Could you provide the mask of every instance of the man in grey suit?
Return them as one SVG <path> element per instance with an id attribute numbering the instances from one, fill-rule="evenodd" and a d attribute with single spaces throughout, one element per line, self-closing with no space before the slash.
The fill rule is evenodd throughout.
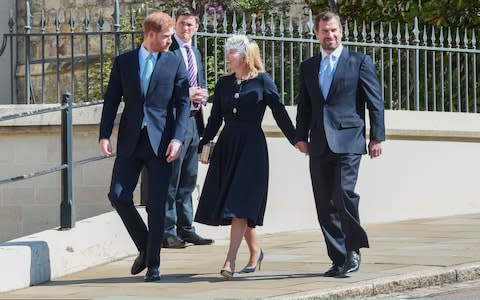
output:
<path id="1" fill-rule="evenodd" d="M 107 90 L 104 96 L 104 102 L 100 125 L 99 144 L 101 153 L 108 156 L 112 154 L 111 135 L 120 102 L 125 102 L 119 125 L 117 149 L 108 196 L 112 205 L 118 213 L 139 252 L 131 268 L 131 274 L 135 275 L 148 268 L 144 281 L 159 281 L 160 250 L 163 238 L 165 209 L 168 187 L 173 163 L 180 153 L 186 130 L 189 116 L 188 81 L 187 74 L 183 61 L 169 50 L 172 40 L 174 21 L 168 14 L 157 12 L 146 17 L 144 21 L 144 39 L 140 48 L 119 55 L 114 61 Z M 148 177 L 155 178 L 156 183 L 148 186 L 148 200 L 146 204 L 146 210 L 148 214 L 148 227 L 142 219 L 133 202 L 133 193 L 141 171 L 145 167 Z"/>
<path id="2" fill-rule="evenodd" d="M 328 277 L 343 277 L 347 273 L 357 271 L 360 265 L 360 248 L 369 247 L 367 234 L 360 224 L 358 208 L 360 197 L 355 191 L 361 155 L 367 153 L 366 142 L 365 109 L 368 108 L 370 125 L 368 153 L 371 158 L 379 157 L 382 152 L 381 142 L 385 140 L 384 113 L 384 104 L 381 95 L 381 90 L 371 58 L 364 54 L 350 51 L 341 45 L 343 31 L 338 14 L 331 12 L 324 12 L 317 16 L 315 22 L 315 32 L 321 46 L 321 53 L 302 62 L 300 68 L 300 91 L 298 96 L 296 146 L 302 152 L 310 155 L 310 172 L 318 219 L 324 236 L 329 256 L 333 263 L 331 267 L 324 275 Z"/>
<path id="3" fill-rule="evenodd" d="M 189 8 L 178 8 L 176 13 L 175 32 L 170 50 L 185 63 L 191 89 L 190 98 L 191 104 L 190 117 L 188 121 L 184 145 L 178 159 L 172 165 L 172 175 L 169 186 L 165 220 L 165 231 L 163 241 L 163 248 L 184 248 L 187 242 L 197 245 L 208 245 L 213 243 L 212 239 L 204 238 L 197 234 L 193 225 L 192 191 L 196 188 L 198 167 L 198 153 L 199 138 L 202 134 L 204 129 L 204 123 L 202 111 L 202 102 L 207 100 L 208 95 L 201 95 L 200 90 L 194 87 L 206 88 L 206 83 L 203 74 L 203 67 L 199 50 L 192 45 L 192 39 L 199 26 L 199 16 Z"/>

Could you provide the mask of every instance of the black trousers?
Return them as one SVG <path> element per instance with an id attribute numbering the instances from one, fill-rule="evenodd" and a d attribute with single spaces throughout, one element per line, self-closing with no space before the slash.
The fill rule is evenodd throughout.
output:
<path id="1" fill-rule="evenodd" d="M 169 181 L 171 173 L 171 165 L 166 162 L 164 153 L 160 153 L 157 157 L 153 151 L 149 140 L 147 130 L 143 129 L 138 143 L 132 156 L 128 157 L 116 157 L 114 164 L 110 189 L 108 196 L 112 204 L 116 209 L 133 241 L 139 251 L 146 251 L 146 263 L 147 267 L 159 267 L 160 261 L 160 252 L 163 236 L 164 228 L 165 208 Z M 155 178 L 155 184 L 148 185 L 148 199 L 146 205 L 146 209 L 148 216 L 148 226 L 144 222 L 133 203 L 133 194 L 141 172 L 144 166 L 149 178 Z"/>
<path id="2" fill-rule="evenodd" d="M 359 204 L 360 196 L 354 192 L 357 180 L 361 157 L 359 154 L 336 154 L 328 150 L 324 154 L 317 156 L 310 156 L 310 172 L 318 219 L 324 236 L 329 257 L 336 264 L 343 264 L 346 257 L 346 251 L 351 251 L 358 250 L 363 247 L 369 247 L 367 234 L 360 224 L 359 212 L 358 208 Z"/>

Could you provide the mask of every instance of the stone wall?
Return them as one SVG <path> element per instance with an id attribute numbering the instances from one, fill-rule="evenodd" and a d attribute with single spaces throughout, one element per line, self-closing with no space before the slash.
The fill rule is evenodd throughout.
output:
<path id="1" fill-rule="evenodd" d="M 480 160 L 474 159 L 480 151 L 480 114 L 395 111 L 386 111 L 387 140 L 383 146 L 383 154 L 380 158 L 372 160 L 365 156 L 361 163 L 357 192 L 362 196 L 360 206 L 363 223 L 372 223 L 480 212 L 480 200 L 477 187 Z M 267 137 L 270 167 L 268 202 L 264 225 L 258 232 L 273 232 L 311 228 L 316 228 L 317 224 L 308 168 L 308 159 L 288 143 L 279 130 L 268 109 L 262 124 Z M 60 194 L 60 177 L 59 172 L 35 178 L 0 185 L 0 241 L 59 226 Z M 60 153 L 59 112 L 38 116 L 0 123 L 0 179 L 60 165 Z M 106 159 L 74 167 L 74 199 L 78 220 L 112 210 L 107 197 L 113 159 Z M 99 155 L 97 140 L 101 106 L 74 110 L 74 159 L 77 160 Z M 208 166 L 200 164 L 197 188 L 193 195 L 194 207 L 198 205 L 198 194 L 201 190 Z M 287 107 L 290 117 L 295 118 L 295 107 Z M 15 106 L 16 110 L 27 108 L 32 105 Z M 139 190 L 137 186 L 135 201 L 139 203 Z M 0 116 L 6 115 L 4 108 L 0 105 Z M 199 224 L 195 224 L 200 232 L 204 232 Z M 112 137 L 115 145 L 115 132 Z"/>
<path id="2" fill-rule="evenodd" d="M 0 151 L 0 179 L 2 180 L 56 167 L 61 164 L 61 142 L 60 111 L 31 117 L 1 122 L 0 127 L 1 144 Z M 24 180 L 14 181 L 0 185 L 0 242 L 52 228 L 58 228 L 60 223 L 61 183 L 61 171 Z M 80 220 L 112 210 L 107 194 L 110 181 L 113 162 L 113 158 L 109 158 L 75 166 L 73 172 L 73 197 L 76 219 Z M 100 118 L 101 106 L 74 109 L 73 119 L 75 124 L 73 132 L 73 159 L 76 161 L 100 155 L 98 144 L 98 122 Z M 0 107 L 0 116 L 44 107 L 35 105 L 5 105 Z M 135 193 L 135 202 L 140 203 L 139 189 Z M 112 142 L 116 144 L 116 131 L 112 135 Z"/>
<path id="3" fill-rule="evenodd" d="M 57 228 L 60 224 L 61 182 L 61 173 L 57 172 L 47 175 L 0 185 L 0 241 L 4 241 L 50 228 Z M 56 126 L 40 126 L 36 127 L 0 128 L 0 134 L 2 138 L 2 147 L 0 147 L 0 178 L 4 179 L 50 168 L 55 167 L 61 164 L 60 143 L 60 128 Z M 106 196 L 113 160 L 107 159 L 79 166 L 74 168 L 74 188 L 73 195 L 76 211 L 76 218 L 82 219 L 112 210 Z M 74 159 L 78 160 L 98 154 L 98 147 L 96 141 L 98 134 L 98 128 L 91 126 L 81 126 L 74 129 Z"/>

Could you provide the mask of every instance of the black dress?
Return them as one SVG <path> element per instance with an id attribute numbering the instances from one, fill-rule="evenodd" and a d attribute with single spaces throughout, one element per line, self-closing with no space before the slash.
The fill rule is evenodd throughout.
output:
<path id="1" fill-rule="evenodd" d="M 261 125 L 267 104 L 271 109 L 276 122 L 291 144 L 294 144 L 295 129 L 284 106 L 280 100 L 275 84 L 268 74 L 261 73 L 255 78 L 244 81 L 238 84 L 234 75 L 227 76 L 220 78 L 215 87 L 212 110 L 199 147 L 199 153 L 204 144 L 213 139 L 224 121 L 225 125 L 219 136 L 212 155 L 196 213 L 194 221 L 209 225 L 230 225 L 233 217 L 248 219 L 248 227 L 263 225 L 263 221 L 267 198 L 269 166 L 266 140 Z"/>

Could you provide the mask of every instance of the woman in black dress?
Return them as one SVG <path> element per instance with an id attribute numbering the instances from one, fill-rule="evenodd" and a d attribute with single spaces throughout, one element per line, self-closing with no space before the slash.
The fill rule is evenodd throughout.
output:
<path id="1" fill-rule="evenodd" d="M 240 273 L 250 273 L 260 268 L 263 257 L 263 252 L 256 243 L 255 225 L 262 225 L 267 200 L 269 163 L 266 140 L 261 127 L 261 123 L 267 106 L 269 106 L 278 125 L 291 144 L 294 144 L 295 129 L 284 106 L 281 102 L 275 85 L 270 76 L 264 72 L 257 43 L 249 41 L 245 35 L 235 35 L 226 40 L 225 51 L 227 64 L 230 74 L 219 79 L 215 87 L 212 110 L 202 139 L 199 146 L 199 153 L 206 144 L 214 138 L 224 121 L 225 125 L 219 136 L 213 152 L 194 221 L 209 225 L 231 225 L 229 250 L 223 267 L 220 272 L 222 276 L 229 278 L 234 275 L 236 256 L 243 237 L 247 243 L 250 255 L 247 265 Z"/>

